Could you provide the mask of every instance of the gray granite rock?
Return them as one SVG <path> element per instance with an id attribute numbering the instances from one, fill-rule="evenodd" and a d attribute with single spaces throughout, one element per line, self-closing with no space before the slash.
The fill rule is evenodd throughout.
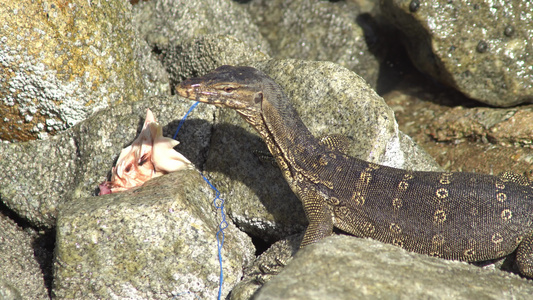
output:
<path id="1" fill-rule="evenodd" d="M 415 147 L 413 142 L 399 131 L 392 111 L 374 91 L 356 74 L 333 63 L 325 62 L 312 62 L 293 60 L 273 60 L 266 62 L 258 62 L 253 65 L 268 74 L 282 86 L 306 125 L 315 136 L 324 136 L 330 134 L 341 134 L 353 140 L 349 154 L 362 159 L 395 167 L 415 170 L 434 170 L 439 169 L 423 150 Z M 240 228 L 253 235 L 268 241 L 275 241 L 287 235 L 303 230 L 307 223 L 300 202 L 289 188 L 277 166 L 269 162 L 261 161 L 255 152 L 269 152 L 256 132 L 235 111 L 222 109 L 216 116 L 216 120 L 205 170 L 219 185 L 219 189 L 228 199 L 229 214 Z"/>
<path id="2" fill-rule="evenodd" d="M 173 44 L 178 44 L 205 35 L 230 35 L 246 43 L 250 48 L 268 53 L 269 49 L 268 43 L 262 38 L 257 27 L 246 10 L 232 0 L 197 0 L 193 1 L 181 0 L 162 0 L 160 1 L 143 1 L 134 6 L 134 21 L 142 37 L 146 39 L 150 45 L 165 48 Z"/>
<path id="3" fill-rule="evenodd" d="M 440 81 L 454 87 L 469 97 L 494 106 L 511 106 L 526 102 L 533 102 L 533 41 L 532 37 L 533 27 L 533 6 L 527 1 L 438 1 L 400 0 L 384 0 L 381 7 L 386 18 L 397 26 L 403 34 L 404 43 L 414 64 L 422 71 L 432 75 Z"/>
<path id="4" fill-rule="evenodd" d="M 46 140 L 12 144 L 0 143 L 0 198 L 9 209 L 37 227 L 54 228 L 59 213 L 54 291 L 57 298 L 216 298 L 218 285 L 215 232 L 220 220 L 211 203 L 214 194 L 194 170 L 168 175 L 149 182 L 143 187 L 120 194 L 95 198 L 97 185 L 105 180 L 121 149 L 133 142 L 142 125 L 147 107 L 164 126 L 164 136 L 172 136 L 180 119 L 193 102 L 177 97 L 168 97 L 169 79 L 173 84 L 186 77 L 200 75 L 222 64 L 251 65 L 263 70 L 281 84 L 303 119 L 315 135 L 342 134 L 353 140 L 350 154 L 373 162 L 414 170 L 436 170 L 434 162 L 398 129 L 393 113 L 359 76 L 333 63 L 290 60 L 268 61 L 271 43 L 274 55 L 307 55 L 307 59 L 334 60 L 360 73 L 372 82 L 377 69 L 365 70 L 351 60 L 368 63 L 371 69 L 375 62 L 361 42 L 362 34 L 352 4 L 303 1 L 286 2 L 282 8 L 275 8 L 276 1 L 255 1 L 244 6 L 228 0 L 177 1 L 140 1 L 131 14 L 129 6 L 113 2 L 82 12 L 80 2 L 75 2 L 68 13 L 84 21 L 83 12 L 105 13 L 107 17 L 95 21 L 87 31 L 104 24 L 122 24 L 121 29 L 104 27 L 118 34 L 98 56 L 87 50 L 89 74 L 98 71 L 115 73 L 104 83 L 92 84 L 96 91 L 73 90 L 74 95 L 99 95 L 110 104 L 115 100 L 125 100 Z M 223 297 L 227 294 L 244 274 L 244 280 L 232 292 L 233 299 L 248 299 L 270 276 L 263 275 L 289 262 L 287 270 L 267 284 L 257 297 L 318 298 L 343 297 L 408 298 L 412 295 L 429 298 L 468 298 L 478 296 L 521 299 L 532 292 L 530 283 L 502 272 L 485 270 L 466 264 L 429 258 L 376 242 L 348 237 L 332 237 L 299 253 L 293 263 L 289 261 L 298 244 L 287 240 L 280 241 L 242 272 L 243 266 L 251 260 L 251 246 L 248 238 L 230 224 L 225 234 Z M 208 175 L 212 183 L 222 191 L 230 219 L 248 234 L 270 242 L 304 229 L 307 223 L 300 204 L 283 179 L 277 167 L 253 151 L 268 151 L 259 136 L 233 111 L 201 104 L 189 117 L 180 131 L 178 150 Z M 33 290 L 40 293 L 44 287 L 26 288 L 37 274 L 32 266 L 26 278 L 0 277 L 0 296 L 15 299 L 38 298 L 24 294 Z M 514 28 L 500 42 L 511 47 L 505 51 L 516 56 L 515 46 L 524 44 L 523 30 Z M 3 255 L 17 262 L 24 258 L 15 255 L 28 252 L 28 236 L 13 239 L 22 243 L 21 248 L 8 244 Z M 2 39 L 4 32 L 0 33 L 0 64 L 12 63 L 10 57 L 14 40 Z M 59 77 L 79 72 L 74 55 L 58 68 Z M 0 13 L 15 19 L 35 10 L 35 5 L 24 11 L 9 7 Z M 473 53 L 485 60 L 499 40 L 489 40 L 487 51 Z M 39 36 L 39 29 L 21 36 L 24 40 Z M 68 94 L 70 85 L 56 84 L 57 90 Z M 25 97 L 24 90 L 15 88 L 16 97 Z M 102 52 L 117 46 L 124 52 Z M 40 119 L 27 114 L 23 122 Z M 530 62 L 529 55 L 513 61 Z M 514 81 L 507 81 L 514 90 L 520 91 Z M 289 43 L 300 38 L 306 45 Z M 489 84 L 495 85 L 497 80 L 487 76 Z M 306 272 L 316 272 L 312 282 Z M 283 21 L 292 27 L 274 26 Z M 48 13 L 60 10 L 47 6 Z M 310 22 L 321 24 L 316 31 Z M 508 63 L 506 59 L 497 57 L 497 62 Z M 459 50 L 470 49 L 467 42 Z M 273 12 L 260 17 L 260 11 Z M 46 92 L 52 89 L 36 84 Z M 106 11 L 116 7 L 114 15 Z M 94 66 L 106 65 L 106 71 Z M 109 56 L 114 63 L 109 69 Z M 519 72 L 509 67 L 505 71 Z M 326 273 L 338 269 L 338 274 Z"/>
<path id="5" fill-rule="evenodd" d="M 7 207 L 35 226 L 54 228 L 58 204 L 72 199 L 94 195 L 98 192 L 97 187 L 110 173 L 111 168 L 123 148 L 131 144 L 142 127 L 147 108 L 151 108 L 156 118 L 164 129 L 164 136 L 173 136 L 179 121 L 185 114 L 191 103 L 183 101 L 177 101 L 176 97 L 161 96 L 132 103 L 125 102 L 97 113 L 85 121 L 68 130 L 48 139 L 19 143 L 0 143 L 0 197 Z M 194 117 L 185 122 L 192 125 L 184 127 L 177 138 L 182 142 L 177 149 L 199 167 L 204 163 L 214 108 L 206 106 L 196 108 Z"/>
<path id="6" fill-rule="evenodd" d="M 0 299 L 49 299 L 48 291 L 45 284 L 43 272 L 51 272 L 51 270 L 43 270 L 42 261 L 43 257 L 39 255 L 38 243 L 36 241 L 37 235 L 30 230 L 26 231 L 22 229 L 12 220 L 0 214 L 0 264 L 1 268 L 0 275 Z"/>
<path id="7" fill-rule="evenodd" d="M 262 34 L 270 43 L 272 50 L 272 56 L 278 59 L 285 59 L 289 58 L 316 61 L 332 61 L 355 72 L 366 80 L 372 86 L 376 87 L 379 68 L 379 61 L 371 51 L 370 47 L 375 46 L 366 42 L 377 40 L 375 28 L 361 16 L 361 9 L 355 2 L 341 1 L 326 1 L 304 0 L 287 1 L 281 0 L 253 0 L 246 5 L 255 22 L 258 26 Z"/>
<path id="8" fill-rule="evenodd" d="M 162 49 L 161 60 L 169 74 L 170 81 L 174 84 L 182 81 L 183 79 L 197 75 L 206 73 L 222 65 L 248 65 L 253 62 L 268 59 L 269 57 L 261 51 L 255 50 L 242 41 L 232 36 L 226 35 L 217 35 L 207 34 L 189 40 L 174 44 Z"/>
<path id="9" fill-rule="evenodd" d="M 146 65 L 157 64 L 146 47 L 146 42 L 139 40 L 131 21 L 131 5 L 124 1 L 107 1 L 93 5 L 85 0 L 70 1 L 67 5 L 24 0 L 6 2 L 0 9 L 0 22 L 3 26 L 0 35 L 0 64 L 3 71 L 0 75 L 0 108 L 2 112 L 0 120 L 0 140 L 15 141 L 23 141 L 39 138 L 44 138 L 50 133 L 55 133 L 75 125 L 96 111 L 116 102 L 123 101 L 136 101 L 146 95 L 156 95 L 168 91 L 168 78 L 165 86 L 164 74 L 156 72 L 149 74 L 140 72 Z"/>
<path id="10" fill-rule="evenodd" d="M 77 199 L 62 206 L 58 217 L 54 283 L 54 293 L 57 298 L 80 299 L 172 299 L 173 297 L 215 299 L 218 293 L 219 277 L 219 266 L 216 235 L 221 218 L 220 211 L 213 207 L 214 192 L 196 170 L 187 170 L 166 175 L 149 181 L 139 188 L 110 195 Z M 228 222 L 224 232 L 224 246 L 222 251 L 224 283 L 222 289 L 222 299 L 241 277 L 243 267 L 253 256 L 253 246 L 250 239 Z"/>
<path id="11" fill-rule="evenodd" d="M 254 299 L 413 299 L 530 299 L 533 292 L 533 285 L 527 280 L 503 271 L 486 269 L 462 262 L 445 260 L 408 252 L 398 247 L 367 239 L 361 239 L 348 236 L 332 236 L 306 247 L 298 252 L 281 273 L 268 282 L 254 295 Z"/>
<path id="12" fill-rule="evenodd" d="M 248 62 L 267 58 L 270 48 L 267 41 L 262 37 L 252 18 L 245 9 L 233 1 L 227 0 L 200 0 L 194 1 L 172 0 L 165 0 L 161 1 L 143 1 L 134 6 L 134 23 L 137 27 L 141 35 L 156 52 L 161 52 L 161 60 L 170 74 L 173 84 L 189 77 L 204 73 L 224 64 L 240 65 Z"/>
<path id="13" fill-rule="evenodd" d="M 0 280 L 0 298 L 4 300 L 22 300 L 22 297 L 19 291 L 10 284 L 10 283 L 3 280 Z"/>
<path id="14" fill-rule="evenodd" d="M 393 112 L 387 105 L 363 79 L 352 71 L 331 62 L 319 62 L 295 60 L 272 60 L 256 63 L 255 66 L 262 70 L 280 84 L 300 115 L 303 121 L 314 135 L 320 137 L 334 134 L 346 136 L 353 141 L 348 150 L 349 155 L 368 161 L 393 167 L 411 170 L 438 170 L 439 168 L 429 156 L 399 131 Z M 411 162 L 412 158 L 418 156 L 421 164 L 417 166 Z"/>

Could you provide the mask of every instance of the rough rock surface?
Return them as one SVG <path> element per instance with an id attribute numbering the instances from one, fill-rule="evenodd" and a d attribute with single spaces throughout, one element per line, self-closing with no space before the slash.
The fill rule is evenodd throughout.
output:
<path id="1" fill-rule="evenodd" d="M 96 195 L 98 184 L 105 180 L 122 149 L 132 143 L 142 126 L 147 108 L 151 108 L 157 119 L 163 127 L 165 136 L 172 136 L 177 127 L 180 118 L 184 115 L 191 103 L 183 101 L 176 101 L 176 97 L 155 97 L 133 103 L 125 102 L 98 113 L 68 130 L 48 139 L 17 143 L 0 143 L 0 197 L 6 206 L 37 227 L 54 228 L 57 212 L 57 206 L 62 202 L 77 198 Z M 205 154 L 210 132 L 210 123 L 214 108 L 205 106 L 196 109 L 194 120 L 189 120 L 186 124 L 194 124 L 183 129 L 178 138 L 182 143 L 177 150 L 191 159 L 196 165 L 202 165 L 205 158 Z"/>
<path id="2" fill-rule="evenodd" d="M 158 94 L 169 91 L 159 74 L 140 73 L 140 65 L 156 63 L 150 59 L 150 53 L 142 42 L 137 39 L 131 21 L 131 5 L 124 1 L 105 1 L 97 4 L 82 0 L 69 1 L 67 6 L 63 1 L 39 2 L 24 0 L 22 1 L 9 1 L 0 7 L 0 23 L 2 27 L 0 34 L 0 99 L 0 140 L 22 141 L 46 137 L 48 133 L 54 133 L 73 126 L 94 112 L 118 101 L 134 101 L 142 98 L 143 94 Z M 153 80 L 160 81 L 156 87 Z"/>
<path id="3" fill-rule="evenodd" d="M 443 87 L 422 76 L 417 75 L 407 77 L 395 90 L 383 96 L 388 105 L 394 110 L 400 129 L 411 137 L 434 157 L 441 166 L 450 171 L 463 171 L 490 174 L 497 174 L 510 171 L 524 175 L 533 181 L 533 127 L 530 121 L 533 116 L 532 106 L 528 105 L 512 108 L 500 108 L 476 107 L 476 102 L 470 100 L 456 92 Z"/>
<path id="4" fill-rule="evenodd" d="M 106 299 L 119 298 L 142 299 L 170 299 L 179 295 L 188 298 L 215 299 L 218 293 L 219 277 L 219 266 L 216 235 L 220 220 L 220 213 L 211 205 L 215 194 L 195 169 L 177 172 L 151 180 L 139 188 L 116 194 L 75 200 L 64 205 L 58 218 L 55 263 L 54 293 L 57 298 L 80 299 Z M 242 276 L 243 265 L 249 262 L 253 255 L 251 239 L 230 223 L 225 230 L 224 248 L 222 252 L 224 277 L 222 297 L 226 295 Z"/>
<path id="5" fill-rule="evenodd" d="M 526 146 L 532 144 L 533 122 L 533 106 L 523 106 L 519 108 L 488 108 L 484 107 L 468 108 L 459 106 L 451 109 L 434 119 L 429 125 L 430 134 L 438 141 L 454 142 L 468 139 L 475 140 L 488 141 L 505 146 Z"/>
<path id="6" fill-rule="evenodd" d="M 209 34 L 183 42 L 171 45 L 162 50 L 161 60 L 168 72 L 171 84 L 175 84 L 180 82 L 184 79 L 206 73 L 222 65 L 249 65 L 254 62 L 269 59 L 267 55 L 260 51 L 255 50 L 242 41 L 232 36 L 224 35 L 213 35 Z"/>
<path id="7" fill-rule="evenodd" d="M 179 82 L 183 79 L 205 73 L 223 64 L 230 64 L 239 65 L 267 58 L 270 51 L 268 43 L 261 35 L 250 14 L 242 7 L 233 1 L 225 0 L 200 0 L 196 1 L 178 0 L 163 0 L 161 1 L 143 1 L 134 7 L 134 22 L 143 38 L 157 51 L 161 52 L 162 61 L 169 72 L 173 83 Z"/>
<path id="8" fill-rule="evenodd" d="M 29 106 L 0 110 L 1 122 L 11 121 L 7 113 L 22 114 L 14 124 L 32 136 L 45 137 L 47 130 L 72 126 L 64 120 L 82 120 L 98 107 L 111 107 L 48 139 L 23 143 L 0 143 L 0 210 L 18 222 L 0 217 L 2 273 L 0 277 L 0 297 L 16 299 L 46 299 L 48 294 L 84 298 L 215 298 L 219 278 L 214 231 L 220 220 L 212 205 L 212 192 L 194 171 L 164 176 L 128 193 L 95 198 L 98 184 L 106 178 L 121 149 L 131 144 L 142 127 L 146 108 L 152 108 L 167 137 L 173 136 L 179 121 L 193 102 L 168 95 L 170 85 L 186 77 L 200 75 L 222 64 L 254 65 L 279 81 L 314 134 L 346 133 L 354 142 L 353 155 L 380 163 L 414 169 L 434 166 L 394 123 L 394 115 L 359 77 L 336 64 L 287 60 L 265 61 L 279 52 L 279 42 L 285 42 L 287 52 L 341 63 L 354 49 L 344 48 L 361 37 L 360 24 L 369 43 L 373 32 L 361 22 L 376 17 L 345 9 L 355 3 L 371 14 L 374 1 L 294 1 L 276 9 L 264 1 L 199 0 L 191 1 L 141 1 L 131 9 L 126 2 L 64 1 L 33 2 L 24 0 L 0 6 L 0 71 L 0 89 L 0 101 L 14 98 L 42 103 L 45 96 L 61 107 L 70 107 L 92 98 L 80 113 L 46 122 Z M 351 299 L 359 293 L 368 298 L 470 298 L 474 297 L 528 299 L 532 284 L 513 275 L 443 260 L 436 260 L 376 242 L 349 237 L 333 237 L 316 246 L 323 252 L 303 251 L 296 264 L 289 263 L 286 277 L 273 278 L 269 272 L 285 265 L 299 244 L 288 238 L 277 243 L 241 272 L 249 257 L 249 240 L 231 226 L 227 230 L 223 265 L 226 275 L 223 296 L 244 275 L 231 297 L 247 300 L 264 281 L 274 278 L 258 296 L 277 295 L 298 299 L 316 291 L 322 299 L 342 294 Z M 306 222 L 301 206 L 282 178 L 278 169 L 254 150 L 267 150 L 263 142 L 235 112 L 200 104 L 188 118 L 178 136 L 178 150 L 208 175 L 212 183 L 222 191 L 229 220 L 256 238 L 258 251 L 267 247 L 260 239 L 271 242 L 305 228 Z M 398 127 L 416 137 L 448 169 L 499 173 L 504 170 L 533 173 L 529 107 L 504 110 L 474 107 L 478 102 L 459 107 L 456 94 L 440 104 L 441 94 L 433 91 L 416 92 L 390 87 L 404 99 L 388 101 L 403 123 Z M 485 71 L 486 87 L 497 86 L 499 75 L 509 92 L 528 88 L 532 30 L 522 21 L 530 17 L 527 8 L 517 15 L 515 4 L 491 7 L 498 19 L 487 13 L 486 1 L 480 1 L 459 12 L 464 20 L 450 24 L 437 14 L 441 32 L 446 33 L 459 24 L 468 30 L 449 38 L 466 37 L 450 56 L 469 69 L 451 69 L 469 76 L 469 89 L 476 90 L 478 70 Z M 259 22 L 257 2 L 264 4 L 260 9 L 274 9 L 270 17 L 285 21 L 300 32 L 308 48 L 286 42 L 300 37 L 281 35 L 286 29 L 273 26 L 268 30 L 279 35 L 272 39 Z M 433 2 L 412 0 L 413 9 L 429 10 L 444 5 L 460 8 L 464 1 Z M 52 243 L 59 213 L 55 278 L 51 278 L 51 246 L 43 251 L 41 243 Z M 408 63 L 404 60 L 385 62 L 402 79 L 415 72 L 397 68 Z M 436 84 L 427 77 L 409 82 L 410 87 L 423 88 Z M 365 56 L 372 43 L 360 46 L 365 55 L 354 58 L 374 66 L 374 58 Z M 511 27 L 498 15 L 501 11 L 510 12 Z M 34 133 L 32 121 L 42 122 L 42 131 Z M 42 236 L 34 227 L 44 227 L 52 235 Z M 375 74 L 376 70 L 353 69 L 362 74 Z M 380 65 L 378 84 L 386 77 Z M 423 52 L 415 54 L 417 62 L 424 58 Z M 524 73 L 517 72 L 520 63 L 524 62 Z M 330 41 L 339 49 L 326 49 Z M 310 20 L 296 20 L 299 13 Z M 486 38 L 486 44 L 479 43 L 478 37 Z M 284 287 L 295 282 L 293 291 Z M 316 29 L 306 22 L 321 24 Z M 324 12 L 336 12 L 329 19 Z M 324 275 L 329 269 L 339 272 Z"/>
<path id="9" fill-rule="evenodd" d="M 280 0 L 255 0 L 249 2 L 246 6 L 262 34 L 268 41 L 272 49 L 272 56 L 278 59 L 285 59 L 289 58 L 314 61 L 332 61 L 355 72 L 366 80 L 371 86 L 376 87 L 379 68 L 379 58 L 373 55 L 374 48 L 379 48 L 376 44 L 378 37 L 372 23 L 362 16 L 359 5 L 346 1 L 325 1 L 303 0 L 288 1 Z"/>
<path id="10" fill-rule="evenodd" d="M 49 299 L 48 292 L 45 283 L 43 272 L 52 270 L 43 270 L 43 261 L 46 257 L 40 256 L 39 244 L 34 240 L 38 237 L 30 231 L 23 231 L 14 221 L 0 214 L 0 264 L 1 268 L 0 275 L 0 299 Z M 46 259 L 51 259 L 51 256 Z"/>
<path id="11" fill-rule="evenodd" d="M 362 239 L 345 236 L 331 236 L 299 251 L 280 274 L 274 277 L 262 287 L 253 299 L 417 299 L 530 299 L 533 289 L 531 282 L 518 276 L 503 271 L 486 269 L 462 262 L 445 260 L 408 252 L 398 247 L 367 239 Z"/>
<path id="12" fill-rule="evenodd" d="M 422 149 L 417 148 L 411 140 L 398 130 L 392 111 L 376 93 L 356 74 L 333 63 L 325 62 L 311 62 L 295 60 L 273 60 L 253 64 L 268 74 L 282 86 L 306 125 L 314 135 L 318 137 L 333 134 L 341 134 L 353 140 L 349 154 L 355 157 L 390 166 L 415 170 L 437 170 L 438 168 Z M 275 241 L 285 236 L 302 230 L 307 222 L 300 203 L 284 180 L 278 167 L 270 162 L 261 161 L 255 151 L 268 152 L 266 146 L 254 129 L 235 112 L 228 109 L 222 109 L 217 115 L 208 158 L 205 167 L 206 172 L 219 184 L 220 191 L 229 198 L 228 205 L 230 215 L 240 228 L 267 241 Z"/>
<path id="13" fill-rule="evenodd" d="M 205 35 L 229 35 L 247 43 L 253 49 L 269 53 L 269 48 L 268 44 L 261 35 L 248 12 L 233 1 L 221 0 L 198 0 L 194 1 L 180 0 L 163 0 L 159 1 L 143 1 L 134 7 L 134 21 L 142 37 L 146 38 L 150 45 L 165 48 L 171 44 L 175 44 Z"/>
<path id="14" fill-rule="evenodd" d="M 431 1 L 409 0 L 383 0 L 381 7 L 384 14 L 404 35 L 403 40 L 412 61 L 420 70 L 457 89 L 469 97 L 494 106 L 510 106 L 533 101 L 533 21 L 533 7 L 529 1 Z"/>

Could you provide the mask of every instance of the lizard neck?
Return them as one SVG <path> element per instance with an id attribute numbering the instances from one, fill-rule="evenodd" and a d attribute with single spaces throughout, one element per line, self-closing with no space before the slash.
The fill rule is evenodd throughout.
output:
<path id="1" fill-rule="evenodd" d="M 320 146 L 319 142 L 311 133 L 304 124 L 296 111 L 282 91 L 280 86 L 273 82 L 263 85 L 263 100 L 261 114 L 255 116 L 253 121 L 248 118 L 248 122 L 254 126 L 268 146 L 269 150 L 276 160 L 284 176 L 294 191 L 298 175 L 302 175 L 297 165 L 302 157 L 310 158 L 317 156 L 315 154 Z"/>

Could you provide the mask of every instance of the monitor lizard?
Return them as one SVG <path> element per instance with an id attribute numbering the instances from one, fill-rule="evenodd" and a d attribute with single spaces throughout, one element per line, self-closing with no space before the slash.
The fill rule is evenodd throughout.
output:
<path id="1" fill-rule="evenodd" d="M 473 262 L 500 258 L 516 251 L 516 263 L 521 274 L 533 279 L 533 184 L 524 177 L 511 173 L 503 173 L 498 176 L 461 172 L 438 172 L 410 171 L 379 165 L 346 155 L 343 149 L 344 141 L 336 135 L 319 139 L 313 136 L 304 124 L 279 85 L 267 75 L 252 67 L 222 66 L 203 76 L 185 80 L 176 87 L 177 93 L 185 98 L 236 110 L 245 120 L 255 128 L 265 142 L 292 190 L 301 201 L 309 223 L 300 246 L 304 247 L 332 234 L 334 226 L 356 237 L 367 237 L 398 246 L 411 251 L 441 258 Z"/>

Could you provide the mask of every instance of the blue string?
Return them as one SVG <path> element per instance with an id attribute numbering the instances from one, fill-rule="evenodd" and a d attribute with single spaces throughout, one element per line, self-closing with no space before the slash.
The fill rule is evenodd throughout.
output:
<path id="1" fill-rule="evenodd" d="M 218 210 L 219 208 L 222 218 L 221 222 L 219 225 L 218 230 L 216 234 L 219 263 L 220 268 L 219 281 L 218 299 L 221 299 L 222 286 L 223 280 L 223 273 L 222 256 L 221 252 L 224 241 L 224 234 L 223 229 L 227 228 L 228 224 L 225 217 L 224 210 L 224 200 L 220 197 L 220 193 L 210 182 L 202 173 L 203 178 L 211 188 L 215 191 L 216 195 L 213 201 L 213 206 Z M 217 200 L 220 200 L 220 205 L 217 205 Z"/>
<path id="2" fill-rule="evenodd" d="M 176 139 L 178 133 L 184 122 L 190 113 L 200 102 L 198 101 L 191 106 L 185 115 L 181 120 L 179 124 L 173 137 L 173 139 Z"/>
<path id="3" fill-rule="evenodd" d="M 220 210 L 221 216 L 221 221 L 218 227 L 218 230 L 216 234 L 218 255 L 219 264 L 220 268 L 219 279 L 218 300 L 220 300 L 222 291 L 223 279 L 223 272 L 222 253 L 221 253 L 224 242 L 224 231 L 228 226 L 228 225 L 224 211 L 224 200 L 220 197 L 220 193 L 216 187 L 210 183 L 210 181 L 201 173 L 200 173 L 203 178 L 207 183 L 215 192 L 215 197 L 213 200 L 213 206 L 218 210 Z M 197 101 L 190 108 L 180 122 L 172 139 L 176 139 L 178 133 L 181 127 L 191 111 L 201 102 Z M 217 200 L 219 200 L 220 204 L 217 204 Z"/>

